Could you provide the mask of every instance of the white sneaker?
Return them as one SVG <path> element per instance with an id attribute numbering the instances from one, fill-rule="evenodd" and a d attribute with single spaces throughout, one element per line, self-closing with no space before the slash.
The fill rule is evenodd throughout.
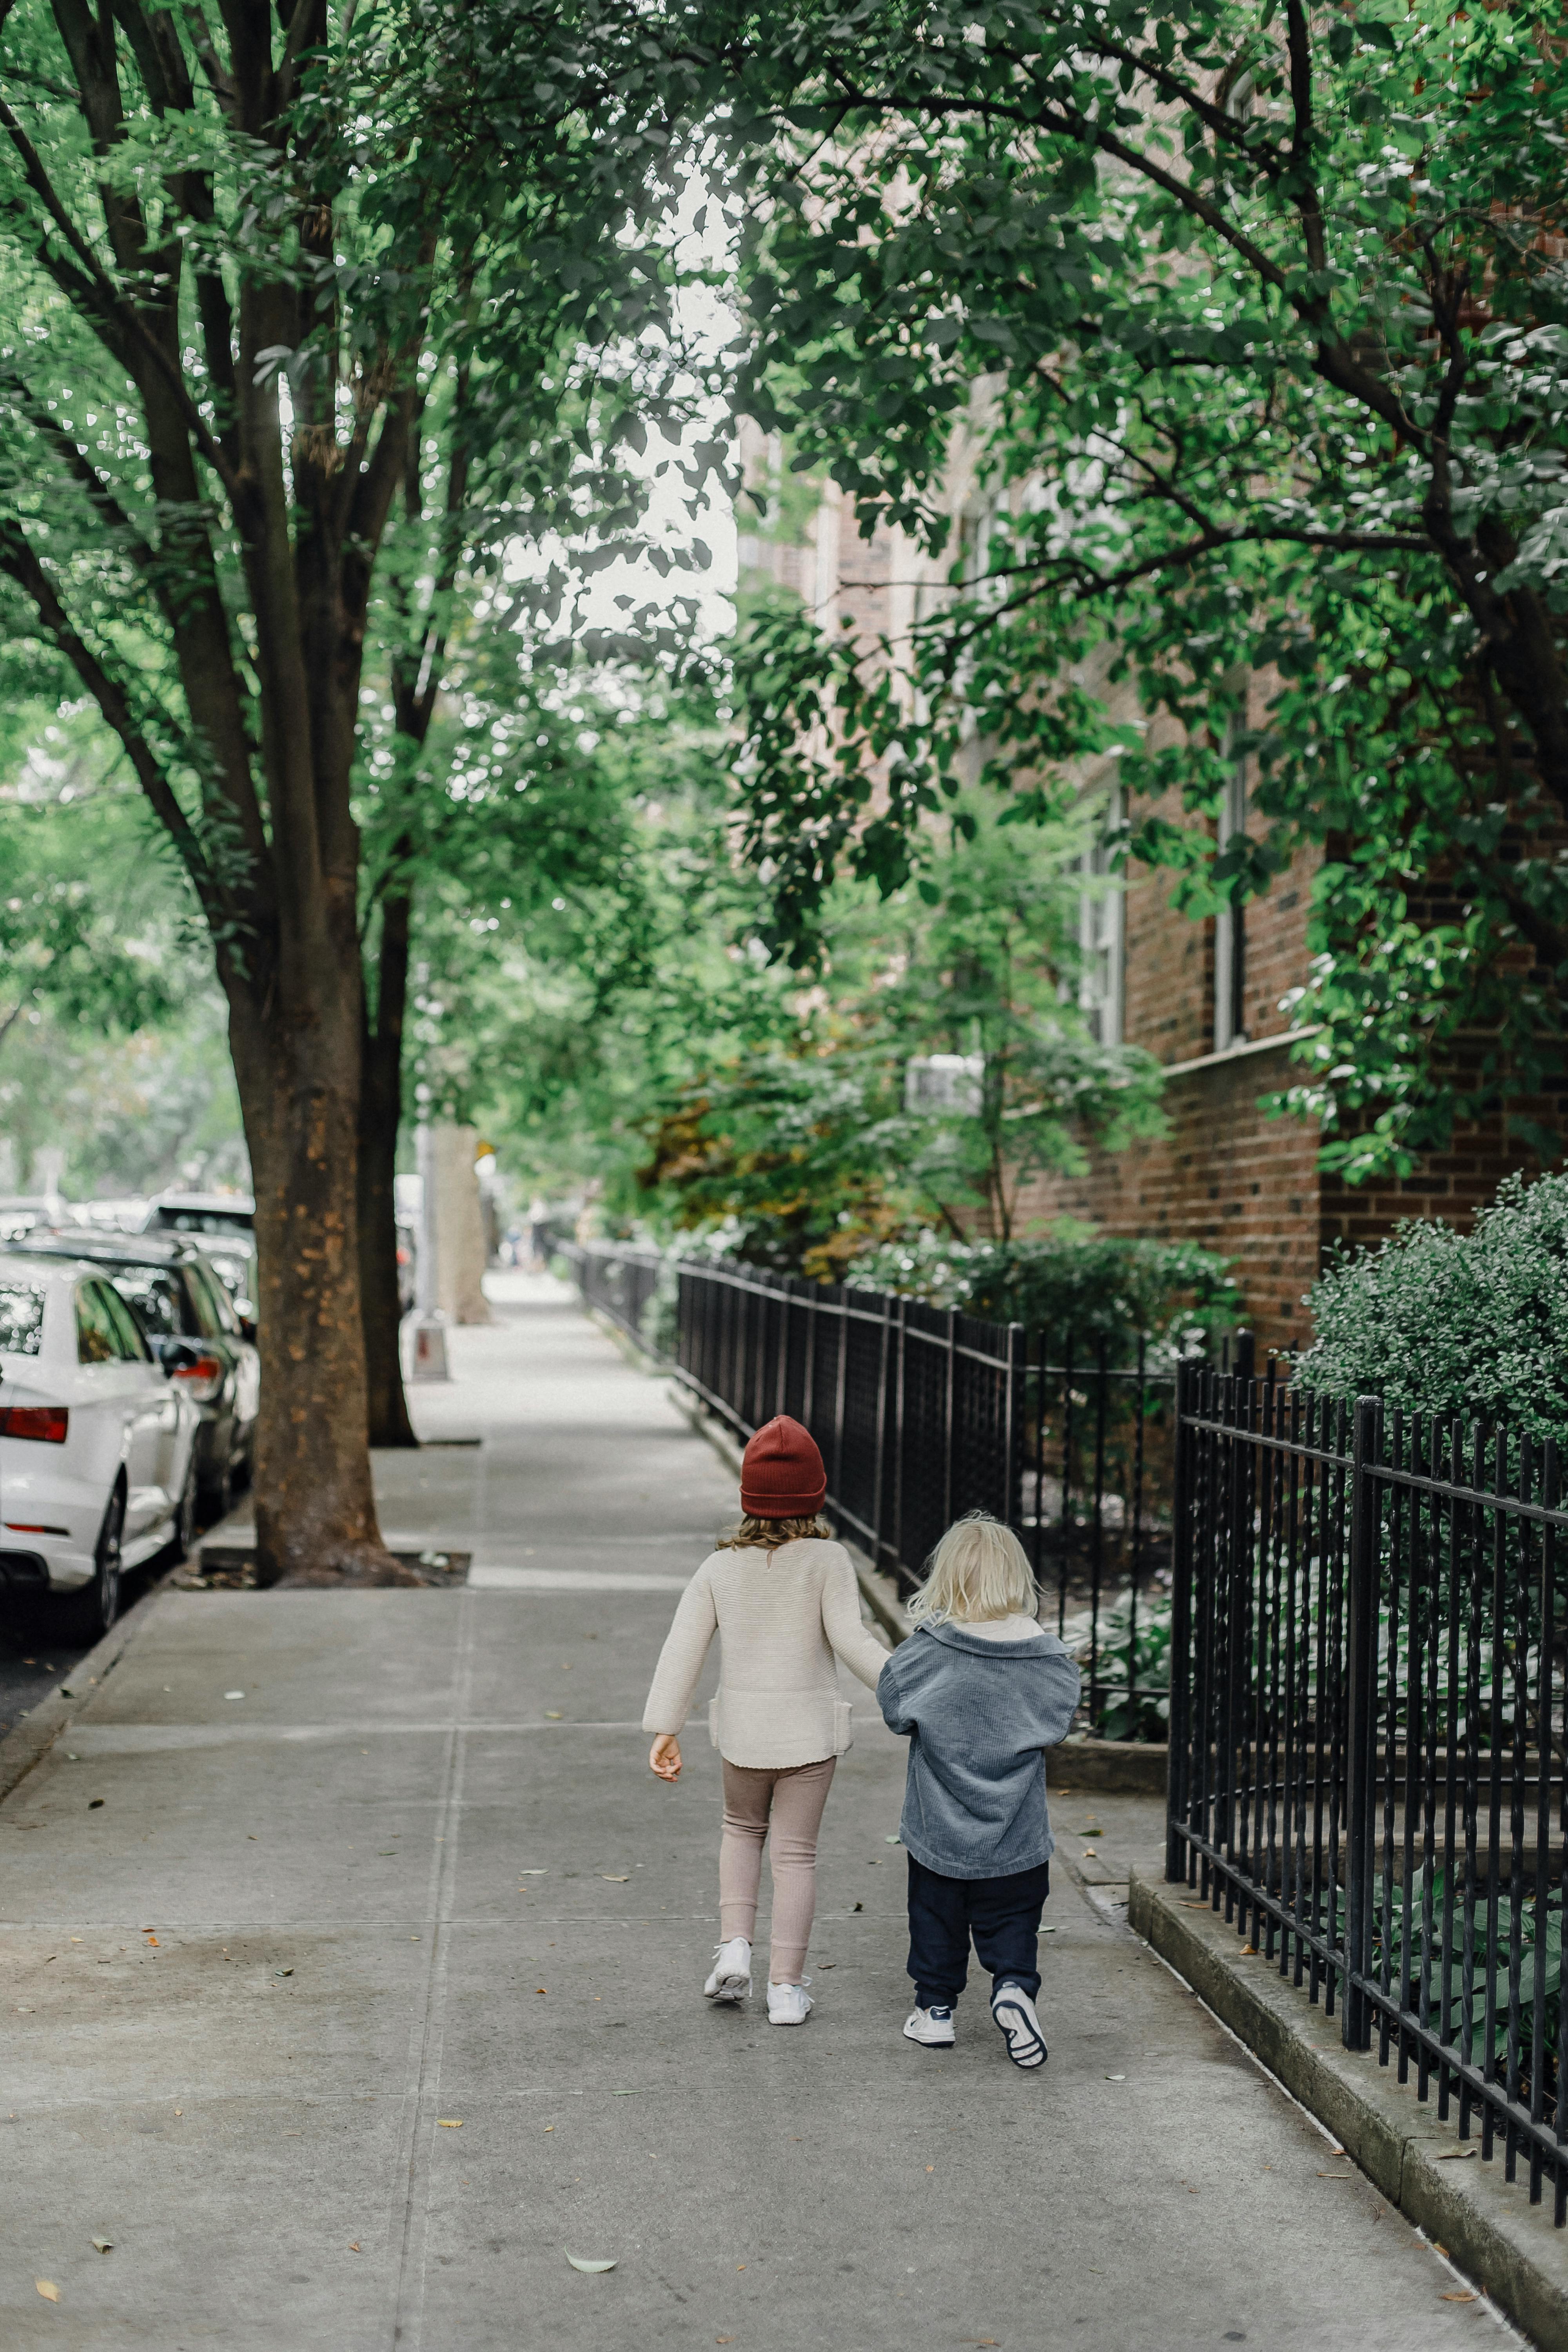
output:
<path id="1" fill-rule="evenodd" d="M 748 1997 L 752 1992 L 751 1944 L 746 1938 L 736 1937 L 715 1948 L 715 1965 L 704 1986 L 704 1996 L 716 2001 L 734 2004 Z"/>
<path id="2" fill-rule="evenodd" d="M 1033 2001 L 1021 1986 L 1011 1982 L 999 1985 L 994 1992 L 991 2005 L 993 2017 L 1007 2043 L 1008 2053 L 1014 2063 L 1024 2069 L 1036 2069 L 1046 2063 L 1047 2052 Z"/>
<path id="3" fill-rule="evenodd" d="M 952 2008 L 947 2005 L 933 2004 L 929 2010 L 916 2006 L 903 2026 L 904 2037 L 927 2048 L 950 2048 L 955 2044 L 955 2032 Z"/>
<path id="4" fill-rule="evenodd" d="M 767 1984 L 768 2022 L 776 2025 L 798 2025 L 803 2023 L 815 2004 L 805 1989 L 811 1979 L 804 1979 L 797 1984 Z"/>

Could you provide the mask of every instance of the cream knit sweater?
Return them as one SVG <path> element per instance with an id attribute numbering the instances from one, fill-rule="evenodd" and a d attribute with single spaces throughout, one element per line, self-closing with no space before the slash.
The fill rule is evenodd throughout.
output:
<path id="1" fill-rule="evenodd" d="M 728 1762 L 754 1769 L 784 1769 L 812 1763 L 845 1751 L 851 1743 L 850 1705 L 837 1695 L 835 1653 L 864 1684 L 874 1688 L 888 1654 L 861 1622 L 858 1583 L 847 1551 L 837 1541 L 805 1538 L 770 1550 L 750 1549 L 718 1550 L 703 1561 L 682 1595 L 658 1661 L 642 1722 L 645 1731 L 676 1735 L 683 1728 L 715 1630 L 721 1637 L 721 1685 L 710 1713 L 710 1734 Z"/>

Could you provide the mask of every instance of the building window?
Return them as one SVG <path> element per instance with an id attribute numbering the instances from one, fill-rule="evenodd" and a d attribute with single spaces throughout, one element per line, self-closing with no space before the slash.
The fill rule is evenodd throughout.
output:
<path id="1" fill-rule="evenodd" d="M 1113 789 L 1108 799 L 1096 842 L 1081 861 L 1086 884 L 1079 899 L 1080 1000 L 1091 1033 L 1101 1045 L 1115 1045 L 1122 1043 L 1124 1003 L 1124 893 L 1111 868 L 1112 845 L 1121 824 L 1121 790 Z"/>
<path id="2" fill-rule="evenodd" d="M 1246 1041 L 1246 908 L 1238 900 L 1219 909 L 1215 918 L 1213 1048 L 1221 1053 Z M 1234 762 L 1226 790 L 1217 831 L 1217 844 L 1222 852 L 1236 835 L 1246 832 L 1247 811 L 1245 764 L 1239 760 Z"/>

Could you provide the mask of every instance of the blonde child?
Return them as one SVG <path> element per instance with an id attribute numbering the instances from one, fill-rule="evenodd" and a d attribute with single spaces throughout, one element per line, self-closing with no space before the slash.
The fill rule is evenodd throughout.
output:
<path id="1" fill-rule="evenodd" d="M 993 1975 L 992 2014 L 1015 2063 L 1028 2070 L 1044 2064 L 1047 2052 L 1036 2011 L 1037 1936 L 1054 1846 L 1047 1809 L 1044 1749 L 1063 1738 L 1079 1700 L 1079 1670 L 1058 1638 L 1037 1623 L 1037 1591 L 1023 1548 L 1007 1528 L 978 1512 L 958 1522 L 940 1541 L 909 1611 L 916 1630 L 883 1666 L 877 1693 L 886 1722 L 910 1743 L 900 1835 L 909 1855 L 910 1975 L 916 1980 L 916 2005 L 902 2031 L 926 2049 L 954 2045 L 953 2011 L 966 1980 L 971 1935 L 980 1964 Z"/>
<path id="2" fill-rule="evenodd" d="M 710 1732 L 722 1757 L 724 1810 L 720 1854 L 721 1941 L 703 1992 L 717 2003 L 737 2003 L 752 1990 L 752 1949 L 763 1844 L 771 1833 L 773 1900 L 767 1996 L 769 2022 L 803 2024 L 812 2007 L 804 1969 L 814 1915 L 816 1837 L 837 1758 L 852 1742 L 851 1705 L 837 1696 L 835 1655 L 873 1688 L 888 1654 L 862 1624 L 857 1582 L 848 1555 L 816 1515 L 826 1495 L 820 1452 L 804 1426 L 783 1415 L 755 1433 L 742 1458 L 742 1523 L 699 1568 L 680 1600 L 656 1670 L 642 1727 L 657 1734 L 648 1761 L 654 1773 L 672 1783 L 682 1769 L 679 1739 L 715 1631 L 722 1643 L 721 1685 L 710 1713 Z"/>

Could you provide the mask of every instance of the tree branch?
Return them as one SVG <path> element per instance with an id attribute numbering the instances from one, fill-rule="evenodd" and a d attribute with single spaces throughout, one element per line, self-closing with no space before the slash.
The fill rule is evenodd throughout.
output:
<path id="1" fill-rule="evenodd" d="M 123 746 L 146 796 L 174 845 L 216 930 L 227 911 L 199 842 L 134 715 L 129 697 L 119 680 L 111 677 L 72 624 L 53 585 L 16 518 L 0 518 L 0 566 L 33 602 L 44 629 L 72 666 Z"/>

